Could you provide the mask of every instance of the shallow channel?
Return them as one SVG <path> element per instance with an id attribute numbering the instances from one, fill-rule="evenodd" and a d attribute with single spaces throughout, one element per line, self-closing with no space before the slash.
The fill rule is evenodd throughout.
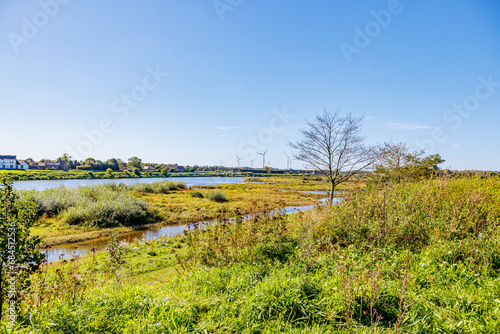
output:
<path id="1" fill-rule="evenodd" d="M 87 241 L 67 244 L 55 246 L 41 251 L 46 254 L 46 258 L 49 263 L 61 259 L 67 259 L 76 256 L 80 257 L 91 253 L 93 248 L 96 252 L 105 250 L 109 240 L 109 236 L 104 237 Z M 170 237 L 182 234 L 184 231 L 188 230 L 194 225 L 207 226 L 215 221 L 205 221 L 203 222 L 180 225 L 171 225 L 143 230 L 139 230 L 121 234 L 119 239 L 132 243 L 132 242 L 146 240 L 152 240 L 161 237 Z M 283 213 L 290 214 L 310 210 L 317 205 L 299 206 L 295 206 L 285 207 L 281 209 Z M 323 198 L 319 204 L 323 204 L 327 202 L 328 198 Z M 341 198 L 334 198 L 334 202 L 337 203 L 341 201 Z M 313 192 L 316 193 L 323 193 L 327 194 L 327 192 Z"/>

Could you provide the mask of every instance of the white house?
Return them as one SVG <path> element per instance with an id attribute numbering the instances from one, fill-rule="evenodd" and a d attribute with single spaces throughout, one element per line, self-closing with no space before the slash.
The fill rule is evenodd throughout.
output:
<path id="1" fill-rule="evenodd" d="M 29 169 L 30 167 L 29 163 L 25 160 L 17 160 L 18 164 L 18 169 L 21 169 L 26 170 L 24 169 Z"/>
<path id="2" fill-rule="evenodd" d="M 10 155 L 0 155 L 0 169 L 6 169 L 10 170 L 19 169 L 29 169 L 29 165 L 26 161 L 22 160 L 17 160 L 15 154 L 14 156 Z"/>

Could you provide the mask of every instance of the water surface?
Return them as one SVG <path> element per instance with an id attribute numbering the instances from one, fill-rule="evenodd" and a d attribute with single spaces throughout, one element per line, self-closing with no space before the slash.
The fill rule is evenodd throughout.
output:
<path id="1" fill-rule="evenodd" d="M 86 179 L 64 180 L 41 180 L 19 181 L 14 181 L 13 184 L 15 190 L 37 190 L 42 191 L 63 186 L 71 188 L 105 184 L 112 183 L 116 184 L 123 183 L 127 185 L 134 185 L 140 183 L 152 183 L 165 180 L 172 181 L 177 181 L 185 183 L 187 187 L 206 185 L 214 185 L 236 183 L 244 181 L 243 177 L 169 177 L 167 178 L 132 178 L 110 179 Z"/>

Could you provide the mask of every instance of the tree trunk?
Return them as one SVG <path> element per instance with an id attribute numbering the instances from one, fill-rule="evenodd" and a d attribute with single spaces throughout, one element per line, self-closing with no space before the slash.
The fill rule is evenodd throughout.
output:
<path id="1" fill-rule="evenodd" d="M 330 204 L 333 205 L 334 194 L 335 186 L 334 182 L 331 182 L 331 187 L 330 200 Z"/>

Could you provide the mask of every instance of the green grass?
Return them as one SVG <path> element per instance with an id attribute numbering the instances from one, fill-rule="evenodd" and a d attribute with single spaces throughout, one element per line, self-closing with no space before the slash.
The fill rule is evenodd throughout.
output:
<path id="1" fill-rule="evenodd" d="M 122 232 L 132 231 L 138 226 L 142 227 L 163 224 L 184 224 L 202 221 L 235 217 L 245 214 L 265 211 L 284 206 L 298 206 L 316 204 L 323 195 L 281 191 L 279 187 L 286 187 L 290 184 L 301 190 L 317 190 L 326 185 L 320 181 L 291 178 L 277 178 L 269 177 L 258 183 L 247 183 L 200 187 L 193 189 L 185 189 L 182 182 L 161 181 L 150 184 L 141 184 L 130 186 L 123 184 L 108 184 L 76 189 L 61 188 L 44 191 L 30 191 L 20 192 L 25 197 L 33 198 L 39 205 L 39 220 L 32 231 L 43 239 L 46 245 L 53 245 L 88 240 L 109 235 L 115 230 Z M 206 197 L 215 192 L 226 195 L 226 201 L 213 201 Z"/>
<path id="2" fill-rule="evenodd" d="M 252 219 L 233 223 L 221 222 L 206 229 L 197 229 L 178 237 L 142 243 L 123 244 L 121 264 L 111 268 L 108 252 L 95 257 L 51 266 L 35 276 L 31 292 L 26 294 L 20 314 L 18 332 L 31 333 L 324 333 L 340 332 L 373 333 L 467 333 L 471 332 L 494 333 L 500 328 L 500 211 L 500 178 L 479 179 L 443 179 L 375 188 L 352 194 L 342 205 L 320 208 L 293 215 L 257 215 Z"/>
<path id="3" fill-rule="evenodd" d="M 131 178 L 151 178 L 163 178 L 165 176 L 159 172 L 141 172 L 140 175 L 136 175 L 130 172 L 114 172 L 110 174 L 105 171 L 96 172 L 83 170 L 70 170 L 66 171 L 58 170 L 36 170 L 32 169 L 24 170 L 10 170 L 0 169 L 0 174 L 4 174 L 15 181 L 30 180 L 54 180 L 77 179 L 108 179 Z M 248 172 L 244 173 L 235 173 L 231 171 L 213 171 L 211 172 L 169 172 L 167 177 L 250 177 L 254 176 L 267 177 L 274 177 L 275 174 L 255 173 Z"/>
<path id="4" fill-rule="evenodd" d="M 0 173 L 5 175 L 16 181 L 31 180 L 54 180 L 77 179 L 99 179 L 122 178 L 130 178 L 139 177 L 131 173 L 115 172 L 111 174 L 104 171 L 100 172 L 94 172 L 79 170 L 71 170 L 67 171 L 55 170 L 19 170 L 15 171 L 5 170 L 0 170 Z M 141 177 L 160 177 L 160 173 L 141 173 Z"/>
<path id="5" fill-rule="evenodd" d="M 132 178 L 139 178 L 137 177 L 146 178 L 150 177 L 159 178 L 164 177 L 165 176 L 158 172 L 141 172 L 140 176 L 127 172 L 119 172 L 107 173 L 106 171 L 94 172 L 83 170 L 69 170 L 67 171 L 57 170 L 0 170 L 0 174 L 4 174 L 12 179 L 16 181 L 27 180 L 54 180 L 77 179 L 99 179 Z M 192 172 L 190 173 L 186 172 L 182 173 L 178 172 L 168 173 L 168 177 L 194 177 L 217 176 L 233 176 L 232 174 L 212 172 Z"/>

